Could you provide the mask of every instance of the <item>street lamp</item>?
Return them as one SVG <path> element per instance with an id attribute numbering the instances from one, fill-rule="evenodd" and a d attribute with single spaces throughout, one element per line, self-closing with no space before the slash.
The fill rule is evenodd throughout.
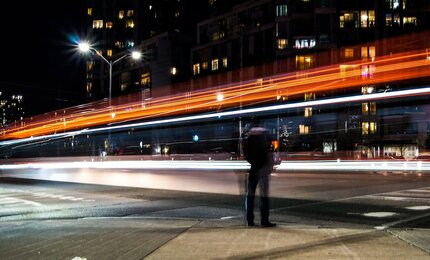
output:
<path id="1" fill-rule="evenodd" d="M 89 43 L 85 42 L 80 42 L 78 45 L 79 50 L 84 53 L 87 53 L 92 51 L 100 57 L 109 65 L 109 101 L 111 100 L 112 94 L 112 69 L 113 65 L 121 60 L 126 57 L 129 56 L 136 60 L 141 58 L 142 54 L 140 53 L 142 52 L 134 51 L 130 53 L 127 53 L 115 60 L 110 61 L 103 56 L 101 52 L 92 47 Z"/>

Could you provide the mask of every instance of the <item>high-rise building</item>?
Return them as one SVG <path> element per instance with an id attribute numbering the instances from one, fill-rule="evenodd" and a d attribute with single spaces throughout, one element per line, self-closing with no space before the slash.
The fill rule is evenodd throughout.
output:
<path id="1" fill-rule="evenodd" d="M 135 0 L 117 1 L 89 0 L 87 12 L 88 18 L 88 39 L 93 45 L 95 49 L 109 61 L 113 61 L 122 56 L 128 51 L 135 50 L 142 52 L 143 58 L 137 62 L 126 58 L 112 66 L 113 72 L 112 95 L 115 96 L 140 90 L 151 91 L 153 86 L 163 86 L 187 78 L 189 74 L 189 51 L 193 45 L 197 21 L 206 17 L 209 11 L 209 3 L 205 1 L 179 0 L 151 0 L 141 1 Z M 87 94 L 92 99 L 98 99 L 108 96 L 108 64 L 99 59 L 96 55 L 87 62 Z"/>
<path id="2" fill-rule="evenodd" d="M 1 91 L 0 94 L 0 126 L 3 127 L 9 125 L 15 124 L 15 125 L 19 126 L 25 115 L 24 105 L 23 100 L 23 96 L 19 94 L 13 94 L 9 92 Z"/>
<path id="3" fill-rule="evenodd" d="M 327 66 L 338 66 L 340 74 L 358 70 L 360 79 L 371 79 L 378 68 L 371 62 L 392 54 L 426 48 L 430 37 L 427 32 L 430 28 L 430 2 L 426 0 L 252 0 L 245 1 L 211 0 L 204 1 L 186 0 L 107 1 L 100 0 L 90 0 L 88 7 L 88 33 L 96 49 L 110 61 L 123 56 L 127 50 L 136 49 L 144 53 L 144 58 L 139 61 L 124 59 L 113 66 L 113 85 L 112 92 L 113 96 L 138 91 L 148 97 L 165 95 L 287 73 L 294 73 L 305 78 L 307 70 Z M 363 102 L 357 107 L 349 107 L 335 111 L 327 117 L 318 116 L 320 110 L 311 106 L 298 109 L 296 115 L 289 115 L 294 121 L 280 118 L 279 122 L 294 122 L 276 127 L 282 130 L 279 136 L 291 136 L 283 149 L 301 150 L 322 149 L 360 151 L 360 155 L 390 152 L 403 155 L 406 150 L 415 152 L 429 142 L 426 134 L 430 128 L 427 124 L 429 115 L 422 107 L 414 109 L 407 104 L 401 112 L 395 114 L 388 108 L 374 102 Z M 418 87 L 428 83 L 428 78 L 413 81 L 403 80 L 380 84 L 364 84 L 348 88 L 319 92 L 311 90 L 283 97 L 281 92 L 277 102 L 317 100 L 324 97 L 348 93 L 362 95 L 384 92 L 407 87 L 411 84 Z M 108 65 L 96 56 L 87 63 L 87 93 L 93 100 L 108 96 Z M 370 63 L 356 65 L 365 59 Z M 403 135 L 399 141 L 398 133 Z"/>

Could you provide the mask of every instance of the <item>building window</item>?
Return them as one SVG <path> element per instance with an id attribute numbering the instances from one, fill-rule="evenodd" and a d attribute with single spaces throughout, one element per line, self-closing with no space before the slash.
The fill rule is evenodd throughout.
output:
<path id="1" fill-rule="evenodd" d="M 296 58 L 296 67 L 298 70 L 302 70 L 312 68 L 314 65 L 314 57 L 310 55 L 297 55 Z"/>
<path id="2" fill-rule="evenodd" d="M 340 17 L 340 28 L 358 28 L 358 12 L 344 12 Z"/>
<path id="3" fill-rule="evenodd" d="M 349 59 L 353 59 L 354 57 L 354 49 L 350 48 L 348 48 L 344 50 L 344 57 L 346 60 Z"/>
<path id="4" fill-rule="evenodd" d="M 203 70 L 207 70 L 208 68 L 208 63 L 209 62 L 206 61 L 202 62 L 202 68 Z"/>
<path id="5" fill-rule="evenodd" d="M 376 53 L 375 46 L 362 46 L 361 49 L 361 58 L 363 59 L 372 58 L 372 59 L 376 57 Z"/>
<path id="6" fill-rule="evenodd" d="M 125 14 L 124 10 L 120 10 L 118 13 L 118 17 L 120 20 L 124 18 L 124 14 Z"/>
<path id="7" fill-rule="evenodd" d="M 277 39 L 277 48 L 280 50 L 286 49 L 288 45 L 288 40 L 284 38 L 280 38 L 282 39 Z"/>
<path id="8" fill-rule="evenodd" d="M 93 27 L 94 29 L 98 29 L 103 28 L 104 23 L 103 20 L 93 20 Z"/>
<path id="9" fill-rule="evenodd" d="M 212 40 L 215 41 L 221 39 L 225 37 L 225 32 L 221 31 L 216 31 L 218 32 L 213 32 L 212 36 Z"/>
<path id="10" fill-rule="evenodd" d="M 376 132 L 377 126 L 376 122 L 362 122 L 362 135 L 364 135 L 375 134 Z"/>
<path id="11" fill-rule="evenodd" d="M 112 56 L 113 54 L 113 50 L 112 49 L 108 49 L 107 52 L 107 56 Z"/>
<path id="12" fill-rule="evenodd" d="M 370 111 L 369 107 L 369 103 L 362 103 L 362 115 L 368 115 L 369 113 L 369 109 Z"/>
<path id="13" fill-rule="evenodd" d="M 197 75 L 200 74 L 200 65 L 201 64 L 197 63 L 193 65 L 193 75 Z"/>
<path id="14" fill-rule="evenodd" d="M 219 62 L 218 59 L 213 59 L 212 62 L 212 71 L 214 71 L 218 70 L 219 66 Z"/>
<path id="15" fill-rule="evenodd" d="M 305 125 L 301 124 L 299 126 L 299 134 L 303 135 L 305 134 L 309 134 L 310 130 L 310 126 Z"/>
<path id="16" fill-rule="evenodd" d="M 120 41 L 116 41 L 115 44 L 116 47 L 120 49 L 123 49 L 125 46 L 124 42 Z"/>
<path id="17" fill-rule="evenodd" d="M 150 87 L 151 85 L 151 76 L 149 72 L 147 72 L 142 74 L 141 73 L 140 79 L 140 83 L 142 87 Z"/>
<path id="18" fill-rule="evenodd" d="M 170 73 L 171 71 L 171 75 L 173 75 L 173 76 L 177 74 L 177 68 L 176 67 L 172 67 Z"/>
<path id="19" fill-rule="evenodd" d="M 385 23 L 387 27 L 396 27 L 400 26 L 400 18 L 399 14 L 386 13 L 386 19 Z"/>
<path id="20" fill-rule="evenodd" d="M 300 49 L 307 48 L 311 48 L 315 47 L 315 39 L 311 38 L 309 39 L 296 39 L 295 42 L 294 48 Z"/>
<path id="21" fill-rule="evenodd" d="M 134 47 L 134 42 L 132 41 L 127 41 L 126 44 L 126 48 L 130 48 Z"/>
<path id="22" fill-rule="evenodd" d="M 363 95 L 368 94 L 374 93 L 375 90 L 374 87 L 370 86 L 365 86 L 363 87 L 362 87 L 361 91 Z"/>
<path id="23" fill-rule="evenodd" d="M 106 22 L 106 28 L 108 29 L 112 29 L 113 25 L 113 22 Z"/>
<path id="24" fill-rule="evenodd" d="M 305 93 L 304 96 L 304 100 L 307 101 L 315 100 L 316 98 L 316 94 L 314 93 Z"/>
<path id="25" fill-rule="evenodd" d="M 87 93 L 91 93 L 92 91 L 92 86 L 93 86 L 91 82 L 88 82 L 86 85 L 86 89 Z"/>
<path id="26" fill-rule="evenodd" d="M 364 10 L 360 11 L 360 25 L 362 28 L 373 27 L 375 26 L 375 14 L 374 10 Z"/>
<path id="27" fill-rule="evenodd" d="M 389 9 L 393 10 L 399 8 L 400 6 L 400 0 L 385 0 L 386 4 L 388 8 Z"/>
<path id="28" fill-rule="evenodd" d="M 127 17 L 133 17 L 134 15 L 134 10 L 127 10 Z"/>
<path id="29" fill-rule="evenodd" d="M 125 27 L 128 28 L 134 28 L 135 24 L 134 25 L 134 20 L 132 19 L 128 19 L 126 22 Z"/>
<path id="30" fill-rule="evenodd" d="M 276 8 L 276 16 L 287 16 L 287 5 L 277 5 Z"/>
<path id="31" fill-rule="evenodd" d="M 93 9 L 92 8 L 88 8 L 87 10 L 87 14 L 88 16 L 92 16 L 92 13 Z"/>
<path id="32" fill-rule="evenodd" d="M 406 26 L 417 26 L 417 18 L 415 17 L 403 17 L 403 25 Z"/>
<path id="33" fill-rule="evenodd" d="M 312 107 L 305 107 L 304 112 L 304 117 L 311 117 L 312 115 Z"/>
<path id="34" fill-rule="evenodd" d="M 227 68 L 228 66 L 228 58 L 226 57 L 224 57 L 222 61 L 222 64 L 223 68 Z"/>

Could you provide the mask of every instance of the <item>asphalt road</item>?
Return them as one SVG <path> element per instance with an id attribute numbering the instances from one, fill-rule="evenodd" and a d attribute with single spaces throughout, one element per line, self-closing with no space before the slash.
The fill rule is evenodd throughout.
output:
<path id="1" fill-rule="evenodd" d="M 9 174 L 0 178 L 0 221 L 23 219 L 49 219 L 68 218 L 142 216 L 171 218 L 210 219 L 243 219 L 244 172 L 218 171 L 179 171 L 153 170 L 142 173 L 131 171 L 106 170 L 81 173 L 68 170 L 66 182 L 28 179 L 35 175 L 19 173 Z M 289 223 L 291 218 L 298 218 L 320 225 L 328 225 L 333 222 L 348 225 L 361 225 L 379 228 L 397 227 L 408 228 L 430 228 L 430 176 L 425 174 L 375 173 L 342 173 L 318 172 L 312 173 L 298 172 L 294 173 L 276 172 L 271 177 L 271 216 L 274 221 Z M 39 177 L 55 176 L 54 172 L 45 172 L 45 175 L 39 173 Z M 143 187 L 128 187 L 126 183 L 132 183 L 136 186 L 143 182 Z M 84 181 L 95 183 L 99 182 L 105 185 L 83 184 Z"/>
<path id="2" fill-rule="evenodd" d="M 297 259 L 322 257 L 334 259 L 357 258 L 363 259 L 400 258 L 428 259 L 430 252 L 430 176 L 425 174 L 382 173 L 300 172 L 275 172 L 271 179 L 271 220 L 280 226 L 272 230 L 246 228 L 243 218 L 243 202 L 244 172 L 190 170 L 186 171 L 168 170 L 150 170 L 146 171 L 111 169 L 84 171 L 51 169 L 41 171 L 27 170 L 10 171 L 0 174 L 0 259 L 157 259 L 209 259 L 236 256 L 230 259 L 255 259 L 268 256 Z M 259 242 L 249 244 L 243 239 L 248 235 Z"/>

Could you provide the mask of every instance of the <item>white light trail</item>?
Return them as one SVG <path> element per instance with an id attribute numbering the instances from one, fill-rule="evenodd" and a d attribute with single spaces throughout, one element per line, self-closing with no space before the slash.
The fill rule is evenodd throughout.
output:
<path id="1" fill-rule="evenodd" d="M 35 169 L 83 169 L 87 168 L 91 169 L 155 169 L 178 170 L 187 170 L 191 169 L 202 170 L 248 170 L 250 166 L 246 161 L 239 160 L 237 161 L 218 161 L 214 160 L 208 161 L 182 160 L 145 160 L 144 163 L 140 160 L 123 160 L 121 161 L 83 161 L 61 162 L 37 162 L 14 164 L 6 164 L 0 165 L 0 170 Z M 303 171 L 327 171 L 360 172 L 365 171 L 378 172 L 382 171 L 395 172 L 409 172 L 430 173 L 430 162 L 414 161 L 405 162 L 377 161 L 339 161 L 335 160 L 319 161 L 310 161 L 298 160 L 296 161 L 285 161 L 276 167 L 275 172 L 287 172 L 296 170 Z"/>

